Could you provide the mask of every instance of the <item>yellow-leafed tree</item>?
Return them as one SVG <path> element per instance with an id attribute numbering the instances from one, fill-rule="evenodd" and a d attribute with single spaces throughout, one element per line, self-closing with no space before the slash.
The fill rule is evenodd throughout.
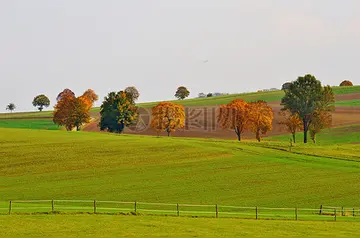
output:
<path id="1" fill-rule="evenodd" d="M 272 108 L 264 101 L 260 100 L 258 101 L 249 103 L 250 109 L 250 120 L 249 127 L 252 132 L 256 134 L 256 138 L 260 143 L 261 139 L 261 134 L 266 134 L 267 132 L 272 130 L 272 124 L 274 116 L 273 113 Z"/>
<path id="2" fill-rule="evenodd" d="M 318 110 L 313 113 L 311 123 L 309 127 L 310 136 L 313 142 L 316 143 L 316 134 L 320 133 L 322 129 L 328 128 L 331 126 L 332 122 L 332 116 L 330 112 Z"/>
<path id="3" fill-rule="evenodd" d="M 175 103 L 169 102 L 161 102 L 156 106 L 152 108 L 152 117 L 151 126 L 156 132 L 157 130 L 158 135 L 163 131 L 167 132 L 168 136 L 170 136 L 170 134 L 178 129 L 183 128 L 185 125 L 185 114 L 184 107 L 181 105 Z"/>
<path id="4" fill-rule="evenodd" d="M 299 131 L 303 130 L 303 125 L 301 120 L 298 114 L 297 113 L 293 113 L 293 114 L 288 110 L 284 111 L 279 112 L 279 115 L 283 117 L 283 119 L 278 122 L 281 126 L 282 125 L 286 126 L 287 131 L 291 133 L 293 138 L 293 142 L 296 143 L 296 132 Z"/>
<path id="5" fill-rule="evenodd" d="M 240 99 L 236 99 L 234 100 L 228 104 L 221 105 L 219 110 L 218 119 L 219 126 L 224 129 L 230 129 L 234 130 L 237 136 L 239 141 L 241 141 L 241 136 L 244 131 L 248 127 L 250 118 L 249 117 L 250 110 L 249 105 L 248 103 Z"/>

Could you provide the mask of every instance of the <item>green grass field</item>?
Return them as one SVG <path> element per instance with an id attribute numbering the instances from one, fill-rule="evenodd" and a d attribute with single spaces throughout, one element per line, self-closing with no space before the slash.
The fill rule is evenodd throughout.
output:
<path id="1" fill-rule="evenodd" d="M 0 119 L 0 128 L 19 128 L 34 129 L 53 130 L 58 130 L 62 128 L 60 127 L 59 127 L 53 123 L 52 119 Z"/>
<path id="2" fill-rule="evenodd" d="M 332 206 L 358 206 L 360 201 L 360 184 L 350 181 L 357 181 L 360 175 L 360 149 L 358 145 L 349 143 L 314 145 L 297 144 L 292 153 L 287 152 L 287 142 L 280 141 L 259 143 L 251 142 L 240 143 L 233 141 L 202 139 L 172 138 L 92 133 L 11 129 L 0 129 L 0 153 L 2 158 L 0 162 L 0 172 L 3 176 L 0 196 L 0 200 L 33 199 L 88 199 L 126 201 L 208 204 L 251 206 L 317 208 L 322 204 Z M 332 133 L 331 137 L 338 137 L 337 141 L 345 141 L 346 134 Z M 359 135 L 358 131 L 354 136 L 354 141 Z"/>
<path id="3" fill-rule="evenodd" d="M 41 215 L 17 215 L 16 212 L 50 212 L 52 203 L 46 202 L 39 204 L 28 203 L 13 203 L 13 215 L 0 215 L 0 233 L 5 237 L 37 236 L 42 237 L 54 236 L 67 237 L 92 236 L 108 237 L 125 236 L 143 237 L 160 236 L 182 237 L 191 236 L 205 237 L 218 236 L 228 237 L 249 236 L 275 237 L 284 236 L 317 236 L 356 237 L 360 224 L 358 219 L 359 211 L 353 216 L 338 217 L 338 222 L 333 222 L 333 216 L 320 216 L 316 215 L 320 205 L 331 206 L 360 207 L 360 184 L 356 182 L 360 177 L 360 139 L 360 124 L 323 131 L 318 138 L 318 144 L 297 144 L 292 148 L 292 152 L 288 152 L 288 135 L 269 138 L 262 142 L 248 141 L 243 142 L 209 139 L 175 138 L 95 133 L 0 128 L 0 172 L 1 176 L 0 193 L 0 213 L 7 214 L 10 200 L 69 199 L 79 200 L 122 201 L 135 201 L 155 203 L 212 204 L 210 216 L 215 217 L 214 204 L 219 204 L 220 218 L 203 218 L 173 217 L 176 213 L 172 211 L 171 216 L 135 216 L 71 214 Z M 225 218 L 223 205 L 227 206 L 308 208 L 317 209 L 310 214 L 300 213 L 298 218 L 302 221 L 249 220 Z M 279 215 L 260 208 L 259 219 L 294 219 L 294 210 L 285 211 Z M 56 201 L 54 209 L 72 213 L 67 202 Z M 76 206 L 88 206 L 83 212 L 92 212 L 92 203 L 82 202 Z M 181 215 L 199 215 L 181 206 Z M 140 214 L 147 214 L 144 207 L 139 203 L 138 207 Z M 106 212 L 106 205 L 100 203 L 98 212 Z M 247 213 L 255 218 L 255 210 L 251 208 Z M 201 208 L 195 211 L 206 212 L 206 208 Z M 133 210 L 133 205 L 129 205 L 129 209 Z"/>
<path id="4" fill-rule="evenodd" d="M 5 113 L 0 113 L 0 119 L 5 119 L 22 118 L 41 118 L 52 117 L 52 111 L 45 111 L 41 112 L 23 112 Z"/>
<path id="5" fill-rule="evenodd" d="M 227 219 L 195 218 L 185 218 L 146 216 L 120 216 L 98 215 L 41 215 L 25 216 L 15 215 L 13 216 L 0 216 L 0 229 L 1 237 L 5 238 L 12 237 L 118 237 L 358 237 L 358 231 L 360 227 L 360 223 L 334 222 L 266 221 Z"/>

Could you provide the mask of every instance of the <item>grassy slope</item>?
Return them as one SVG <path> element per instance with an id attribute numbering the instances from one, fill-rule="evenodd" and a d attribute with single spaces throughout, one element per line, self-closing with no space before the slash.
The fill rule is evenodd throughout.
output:
<path id="1" fill-rule="evenodd" d="M 0 232 L 4 238 L 11 237 L 27 237 L 31 236 L 42 237 L 127 237 L 235 237 L 339 237 L 358 237 L 359 223 L 329 222 L 305 222 L 283 221 L 267 221 L 224 219 L 195 218 L 155 217 L 147 216 L 143 217 L 125 216 L 61 215 L 51 216 L 47 215 L 27 216 L 0 216 Z"/>
<path id="2" fill-rule="evenodd" d="M 339 148 L 326 147 L 332 154 L 333 159 L 322 157 L 325 148 L 312 145 L 303 146 L 299 144 L 296 148 L 300 154 L 289 153 L 278 149 L 286 146 L 286 142 L 270 142 L 260 143 L 264 147 L 254 146 L 255 142 L 241 143 L 231 141 L 200 139 L 146 137 L 126 135 L 119 136 L 99 133 L 78 133 L 74 132 L 0 129 L 0 172 L 3 176 L 0 196 L 0 200 L 19 199 L 85 199 L 183 203 L 196 203 L 249 206 L 292 207 L 312 207 L 317 208 L 320 204 L 342 206 L 359 206 L 360 184 L 354 182 L 360 178 L 360 147 L 346 143 Z M 309 156 L 303 154 L 311 146 L 313 155 Z"/>
<path id="3" fill-rule="evenodd" d="M 36 129 L 54 130 L 58 130 L 61 128 L 56 125 L 55 125 L 51 119 L 15 119 L 17 120 L 9 119 L 4 119 L 0 120 L 0 128 L 17 128 Z"/>

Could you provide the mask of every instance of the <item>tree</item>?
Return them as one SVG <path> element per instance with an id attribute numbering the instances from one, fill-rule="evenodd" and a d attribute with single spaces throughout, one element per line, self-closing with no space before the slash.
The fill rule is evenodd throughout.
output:
<path id="1" fill-rule="evenodd" d="M 286 126 L 287 131 L 291 133 L 293 138 L 292 142 L 296 143 L 296 132 L 304 129 L 303 128 L 302 122 L 297 113 L 293 114 L 289 111 L 282 111 L 278 113 L 280 114 L 279 115 L 283 117 L 284 119 L 279 121 L 279 124 L 282 125 Z"/>
<path id="2" fill-rule="evenodd" d="M 50 101 L 48 97 L 42 94 L 43 95 L 39 95 L 34 98 L 32 103 L 34 107 L 38 107 L 38 110 L 41 112 L 44 108 L 45 107 L 49 107 L 50 103 Z"/>
<path id="3" fill-rule="evenodd" d="M 6 110 L 8 110 L 12 113 L 16 108 L 15 104 L 13 103 L 9 103 L 6 108 Z"/>
<path id="4" fill-rule="evenodd" d="M 186 87 L 182 86 L 178 87 L 178 88 L 175 94 L 175 97 L 181 100 L 182 100 L 189 96 L 190 93 Z"/>
<path id="5" fill-rule="evenodd" d="M 205 96 L 209 97 L 213 97 L 213 93 L 209 93 Z"/>
<path id="6" fill-rule="evenodd" d="M 297 113 L 302 121 L 303 123 L 304 139 L 304 143 L 307 143 L 307 133 L 312 120 L 312 115 L 319 107 L 323 107 L 322 111 L 323 110 L 328 110 L 331 105 L 322 101 L 325 100 L 324 93 L 324 89 L 319 81 L 313 76 L 308 74 L 303 77 L 300 77 L 290 85 L 289 90 L 285 90 L 285 96 L 282 98 L 281 103 L 283 106 L 283 110 L 289 110 L 293 114 Z M 332 89 L 328 86 L 329 90 Z"/>
<path id="7" fill-rule="evenodd" d="M 291 82 L 287 82 L 283 84 L 281 90 L 288 90 L 290 88 Z"/>
<path id="8" fill-rule="evenodd" d="M 218 119 L 219 126 L 224 129 L 230 129 L 234 130 L 238 138 L 238 141 L 241 141 L 241 136 L 244 131 L 248 127 L 250 118 L 249 119 L 250 108 L 248 104 L 244 101 L 240 99 L 236 99 L 229 103 L 230 104 L 221 105 L 219 110 Z"/>
<path id="9" fill-rule="evenodd" d="M 206 94 L 204 93 L 199 93 L 198 96 L 198 98 L 205 98 L 206 96 Z"/>
<path id="10" fill-rule="evenodd" d="M 249 126 L 250 130 L 255 133 L 256 137 L 256 138 L 260 143 L 261 139 L 261 134 L 266 134 L 267 132 L 272 130 L 272 124 L 274 116 L 273 113 L 272 108 L 264 101 L 260 100 L 258 101 L 249 103 L 250 110 L 249 115 L 250 121 Z"/>
<path id="11" fill-rule="evenodd" d="M 131 87 L 127 87 L 125 90 L 125 92 L 129 101 L 133 104 L 135 104 L 135 103 L 138 99 L 140 95 L 137 89 L 135 88 L 137 87 L 132 86 Z"/>
<path id="12" fill-rule="evenodd" d="M 353 83 L 352 82 L 348 80 L 345 80 L 341 82 L 340 85 L 341 86 L 353 86 Z"/>
<path id="13" fill-rule="evenodd" d="M 103 102 L 100 108 L 100 113 L 101 117 L 100 121 L 99 126 L 102 131 L 106 130 L 109 132 L 122 133 L 125 128 L 126 127 L 132 124 L 136 121 L 137 117 L 137 108 L 129 99 L 124 91 L 118 92 L 110 92 Z"/>
<path id="14" fill-rule="evenodd" d="M 332 115 L 328 111 L 324 111 L 318 110 L 316 111 L 315 111 L 312 117 L 312 122 L 309 127 L 310 136 L 313 142 L 316 143 L 316 134 L 320 133 L 322 129 L 328 128 L 331 126 L 332 122 Z"/>
<path id="15" fill-rule="evenodd" d="M 184 107 L 181 105 L 175 103 L 169 102 L 160 102 L 158 105 L 152 108 L 152 116 L 151 127 L 155 130 L 157 131 L 158 135 L 163 131 L 164 131 L 168 132 L 167 133 L 169 137 L 172 131 L 173 132 L 180 128 L 183 128 L 185 125 L 185 116 Z"/>
<path id="16" fill-rule="evenodd" d="M 90 120 L 90 110 L 93 104 L 97 99 L 98 97 L 93 90 L 89 89 L 80 97 L 76 97 L 74 93 L 70 89 L 66 89 L 60 93 L 57 98 L 57 103 L 54 108 L 53 119 L 54 123 L 64 127 L 70 132 L 74 127 L 79 131 L 81 127 L 84 123 L 88 123 Z"/>
<path id="17" fill-rule="evenodd" d="M 72 128 L 75 127 L 77 131 L 79 131 L 82 125 L 90 122 L 90 114 L 89 112 L 90 108 L 89 108 L 87 103 L 84 103 L 83 99 L 80 97 L 76 98 L 72 101 L 72 109 L 71 111 L 69 120 L 71 124 Z"/>
<path id="18" fill-rule="evenodd" d="M 96 94 L 94 90 L 90 89 L 88 89 L 88 90 L 84 92 L 82 96 L 79 97 L 79 98 L 86 106 L 86 110 L 90 110 L 91 108 L 98 99 L 98 95 Z"/>
<path id="19" fill-rule="evenodd" d="M 314 143 L 316 142 L 316 134 L 320 133 L 322 129 L 324 129 L 330 127 L 332 123 L 332 116 L 331 112 L 335 110 L 334 104 L 335 100 L 335 97 L 331 87 L 326 85 L 323 89 L 321 96 L 321 100 L 319 104 L 319 106 L 313 113 L 311 117 L 311 124 L 309 125 L 309 129 L 311 138 Z"/>

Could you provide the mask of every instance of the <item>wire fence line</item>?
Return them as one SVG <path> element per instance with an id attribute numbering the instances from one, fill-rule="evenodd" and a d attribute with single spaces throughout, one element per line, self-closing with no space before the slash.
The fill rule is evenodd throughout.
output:
<path id="1" fill-rule="evenodd" d="M 53 213 L 83 213 L 106 214 L 132 214 L 155 215 L 178 216 L 207 217 L 211 217 L 220 218 L 224 217 L 231 218 L 256 219 L 302 220 L 343 221 L 360 221 L 360 208 L 333 207 L 321 205 L 319 209 L 301 208 L 281 208 L 259 207 L 249 207 L 233 206 L 214 204 L 215 205 L 197 204 L 153 203 L 141 202 L 103 201 L 93 200 L 12 200 L 14 201 L 0 202 L 0 214 L 10 214 Z"/>

